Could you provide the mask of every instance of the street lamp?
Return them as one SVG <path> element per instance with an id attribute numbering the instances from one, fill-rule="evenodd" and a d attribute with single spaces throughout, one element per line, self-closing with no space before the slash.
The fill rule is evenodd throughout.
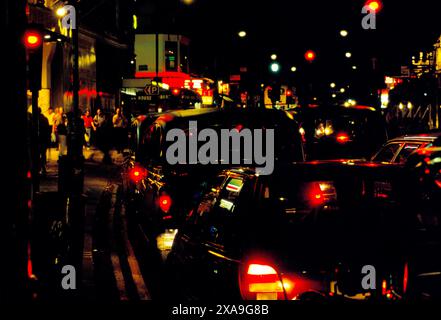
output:
<path id="1" fill-rule="evenodd" d="M 336 86 L 336 84 L 335 83 L 331 83 L 330 86 L 331 88 L 335 88 Z"/>
<path id="2" fill-rule="evenodd" d="M 346 52 L 345 54 L 346 58 L 351 58 L 352 57 L 352 53 L 350 52 Z"/>
<path id="3" fill-rule="evenodd" d="M 242 38 L 246 37 L 247 35 L 246 31 L 240 31 L 238 34 L 239 37 Z"/>
<path id="4" fill-rule="evenodd" d="M 297 70 L 297 69 L 294 65 L 291 69 L 292 72 L 296 72 Z"/>
<path id="5" fill-rule="evenodd" d="M 64 17 L 67 13 L 66 9 L 63 7 L 61 7 L 56 10 L 56 15 L 59 17 Z"/>
<path id="6" fill-rule="evenodd" d="M 277 55 L 276 54 L 272 54 L 271 56 L 271 60 L 275 60 L 273 61 L 277 60 Z"/>
<path id="7" fill-rule="evenodd" d="M 341 37 L 347 37 L 348 35 L 348 31 L 346 30 L 341 30 L 340 33 Z"/>
<path id="8" fill-rule="evenodd" d="M 276 73 L 278 73 L 280 70 L 280 64 L 276 62 L 272 62 L 274 63 L 271 63 L 270 68 L 271 72 Z"/>

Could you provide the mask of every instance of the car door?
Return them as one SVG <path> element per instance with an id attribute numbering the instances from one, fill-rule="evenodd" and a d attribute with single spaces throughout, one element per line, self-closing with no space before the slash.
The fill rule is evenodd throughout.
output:
<path id="1" fill-rule="evenodd" d="M 189 212 L 185 222 L 179 231 L 175 239 L 172 250 L 169 255 L 167 263 L 171 269 L 172 275 L 181 291 L 182 295 L 188 299 L 197 299 L 204 295 L 203 282 L 207 281 L 204 276 L 207 272 L 202 260 L 204 247 L 203 238 L 204 226 L 203 221 L 207 215 L 210 215 L 213 210 L 220 192 L 224 183 L 226 176 L 222 174 L 217 176 L 211 188 L 202 198 L 199 204 Z"/>
<path id="2" fill-rule="evenodd" d="M 220 191 L 215 203 L 211 211 L 203 216 L 200 222 L 201 238 L 203 249 L 198 262 L 205 269 L 199 274 L 205 279 L 200 279 L 203 285 L 202 292 L 206 293 L 210 300 L 226 299 L 230 301 L 240 299 L 240 292 L 238 280 L 242 238 L 245 225 L 245 214 L 251 193 L 249 186 L 245 177 L 240 175 L 232 175 L 228 176 Z"/>

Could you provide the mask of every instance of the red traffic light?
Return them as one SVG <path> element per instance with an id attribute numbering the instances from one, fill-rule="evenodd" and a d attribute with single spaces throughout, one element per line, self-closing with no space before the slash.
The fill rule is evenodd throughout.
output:
<path id="1" fill-rule="evenodd" d="M 305 59 L 310 62 L 314 61 L 316 58 L 316 53 L 314 51 L 310 50 L 308 50 L 305 54 Z"/>
<path id="2" fill-rule="evenodd" d="M 293 92 L 291 90 L 287 90 L 286 92 L 286 96 L 288 97 L 292 97 L 293 96 Z"/>
<path id="3" fill-rule="evenodd" d="M 370 0 L 366 2 L 365 6 L 368 6 L 371 11 L 378 12 L 382 9 L 382 2 L 378 0 Z"/>
<path id="4" fill-rule="evenodd" d="M 26 48 L 32 50 L 38 49 L 42 44 L 42 36 L 40 32 L 33 30 L 27 30 L 26 32 L 25 30 L 23 41 Z"/>

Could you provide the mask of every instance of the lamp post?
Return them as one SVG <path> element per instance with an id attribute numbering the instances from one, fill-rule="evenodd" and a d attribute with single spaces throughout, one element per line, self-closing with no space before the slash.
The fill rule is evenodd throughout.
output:
<path id="1" fill-rule="evenodd" d="M 72 111 L 68 119 L 67 132 L 67 156 L 60 155 L 59 160 L 59 192 L 70 192 L 76 194 L 81 194 L 83 190 L 84 178 L 84 159 L 82 151 L 84 135 L 84 129 L 82 121 L 80 117 L 79 100 L 79 46 L 78 21 L 77 11 L 74 5 L 78 2 L 74 0 L 71 5 L 67 5 L 57 10 L 56 13 L 62 20 L 62 26 L 71 31 L 72 38 L 73 76 L 72 90 L 73 92 Z"/>

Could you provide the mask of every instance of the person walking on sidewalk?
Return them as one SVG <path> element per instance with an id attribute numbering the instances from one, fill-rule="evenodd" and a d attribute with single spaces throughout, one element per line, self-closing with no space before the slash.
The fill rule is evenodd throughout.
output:
<path id="1" fill-rule="evenodd" d="M 111 133 L 111 124 L 107 117 L 99 107 L 93 120 L 96 131 L 96 138 L 97 146 L 104 154 L 103 162 L 108 164 L 112 163 L 110 155 Z"/>
<path id="2" fill-rule="evenodd" d="M 126 138 L 127 134 L 126 131 L 128 123 L 127 119 L 125 117 L 122 112 L 121 108 L 117 108 L 115 114 L 112 119 L 113 126 L 114 130 L 115 146 L 118 152 L 122 153 L 123 150 L 126 142 Z"/>
<path id="3" fill-rule="evenodd" d="M 95 127 L 93 119 L 90 114 L 90 111 L 88 110 L 87 109 L 85 113 L 82 117 L 82 118 L 84 122 L 85 134 L 85 138 L 86 146 L 89 150 L 90 149 L 92 136 L 92 130 L 95 130 Z"/>
<path id="4" fill-rule="evenodd" d="M 47 171 L 46 172 L 47 158 L 47 149 L 49 148 L 51 141 L 51 128 L 48 120 L 42 113 L 40 107 L 38 111 L 39 124 L 38 129 L 39 155 L 40 161 L 40 174 L 46 175 Z"/>
<path id="5" fill-rule="evenodd" d="M 55 113 L 53 116 L 53 123 L 52 132 L 55 136 L 56 143 L 59 143 L 59 138 L 58 127 L 63 124 L 63 113 L 64 115 L 63 109 L 62 107 L 58 107 L 55 109 Z"/>

